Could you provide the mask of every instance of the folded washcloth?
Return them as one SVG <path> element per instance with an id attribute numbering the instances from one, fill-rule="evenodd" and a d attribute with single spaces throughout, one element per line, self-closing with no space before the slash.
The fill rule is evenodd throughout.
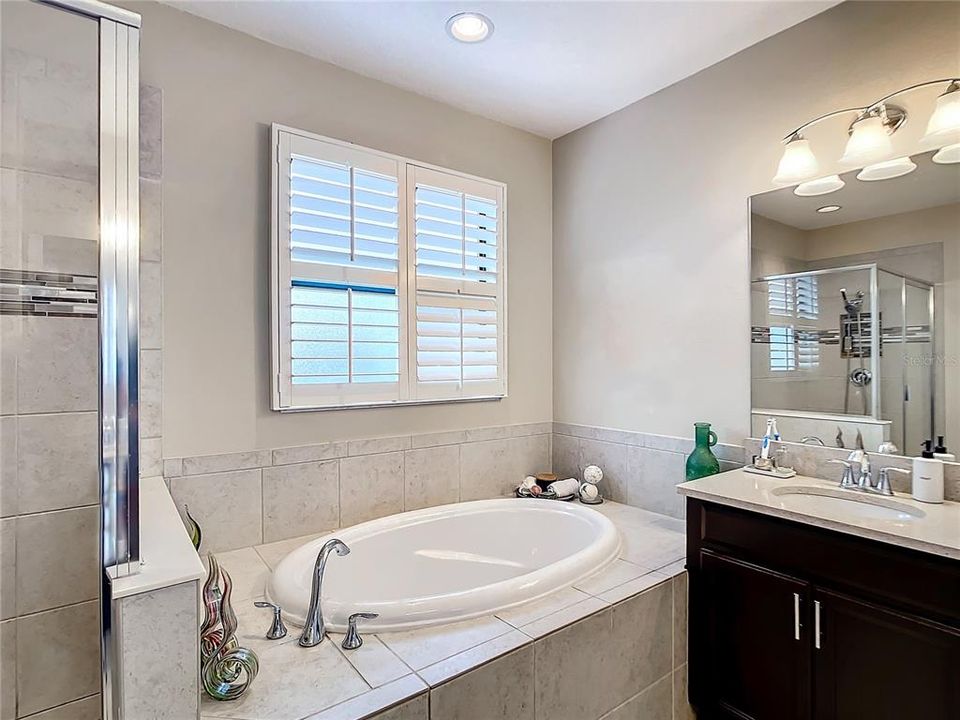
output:
<path id="1" fill-rule="evenodd" d="M 567 478 L 567 479 L 556 481 L 552 483 L 548 486 L 548 490 L 552 490 L 559 497 L 564 497 L 577 494 L 579 487 L 579 481 L 575 478 Z"/>
<path id="2" fill-rule="evenodd" d="M 537 484 L 535 477 L 531 476 L 527 476 L 520 485 L 520 489 L 529 491 L 533 486 Z"/>

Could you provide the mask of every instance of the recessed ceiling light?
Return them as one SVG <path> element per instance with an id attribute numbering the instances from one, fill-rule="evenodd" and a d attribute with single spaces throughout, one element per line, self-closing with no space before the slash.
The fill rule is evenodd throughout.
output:
<path id="1" fill-rule="evenodd" d="M 818 208 L 817 211 L 819 213 L 830 213 L 835 212 L 841 210 L 841 206 L 837 205 L 828 205 Z"/>
<path id="2" fill-rule="evenodd" d="M 449 18 L 446 24 L 446 28 L 449 35 L 456 40 L 466 43 L 477 43 L 486 39 L 493 33 L 493 25 L 489 18 L 479 13 L 473 12 L 465 12 L 456 14 Z"/>

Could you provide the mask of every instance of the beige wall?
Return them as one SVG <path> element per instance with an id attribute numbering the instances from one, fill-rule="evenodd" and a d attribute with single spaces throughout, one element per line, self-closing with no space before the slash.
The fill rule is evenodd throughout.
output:
<path id="1" fill-rule="evenodd" d="M 551 282 L 551 149 L 549 141 L 360 76 L 152 2 L 127 4 L 143 15 L 141 82 L 162 88 L 164 108 L 164 358 L 164 456 L 193 455 L 303 444 L 320 441 L 548 420 L 552 419 Z M 269 172 L 268 127 L 273 121 L 508 183 L 509 205 L 509 398 L 501 401 L 387 409 L 279 414 L 268 410 L 269 336 L 268 316 Z"/>
<path id="2" fill-rule="evenodd" d="M 554 142 L 554 420 L 660 433 L 690 435 L 694 420 L 713 421 L 723 441 L 737 441 L 749 432 L 749 369 L 748 196 L 769 190 L 780 152 L 779 139 L 790 129 L 824 112 L 863 103 L 916 81 L 957 75 L 960 70 L 960 3 L 845 3 L 563 138 Z M 917 121 L 898 134 L 897 143 L 914 142 L 924 125 Z M 817 150 L 825 157 L 839 157 L 840 149 L 821 142 Z M 824 173 L 837 170 L 824 162 Z"/>

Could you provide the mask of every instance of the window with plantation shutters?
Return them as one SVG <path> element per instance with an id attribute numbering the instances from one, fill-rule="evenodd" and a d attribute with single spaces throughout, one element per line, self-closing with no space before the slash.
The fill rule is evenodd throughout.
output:
<path id="1" fill-rule="evenodd" d="M 414 252 L 414 304 L 416 348 L 410 363 L 417 369 L 412 390 L 418 399 L 432 399 L 502 393 L 501 361 L 503 346 L 500 269 L 498 264 L 501 242 L 502 186 L 412 165 L 408 169 L 407 186 L 413 194 L 412 213 Z"/>
<path id="2" fill-rule="evenodd" d="M 770 352 L 770 369 L 774 372 L 789 372 L 818 369 L 819 365 L 819 351 L 820 345 L 819 330 L 816 324 L 800 324 L 804 321 L 813 321 L 819 319 L 819 296 L 818 277 L 797 277 L 775 278 L 768 281 L 768 313 L 772 316 L 795 319 L 798 324 L 789 326 L 771 324 L 769 336 Z"/>
<path id="3" fill-rule="evenodd" d="M 272 317 L 273 409 L 327 408 L 499 397 L 505 396 L 504 186 L 338 141 L 275 125 L 273 129 Z"/>

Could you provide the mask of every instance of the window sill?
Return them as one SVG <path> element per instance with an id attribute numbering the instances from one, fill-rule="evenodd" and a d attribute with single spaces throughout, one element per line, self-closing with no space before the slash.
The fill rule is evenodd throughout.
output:
<path id="1" fill-rule="evenodd" d="M 280 408 L 274 407 L 273 410 L 284 414 L 289 413 L 314 412 L 379 408 L 421 406 L 458 403 L 466 403 L 499 401 L 505 399 L 508 395 L 483 396 L 464 398 L 446 398 L 430 400 L 415 400 L 357 403 L 332 405 L 299 406 Z"/>

